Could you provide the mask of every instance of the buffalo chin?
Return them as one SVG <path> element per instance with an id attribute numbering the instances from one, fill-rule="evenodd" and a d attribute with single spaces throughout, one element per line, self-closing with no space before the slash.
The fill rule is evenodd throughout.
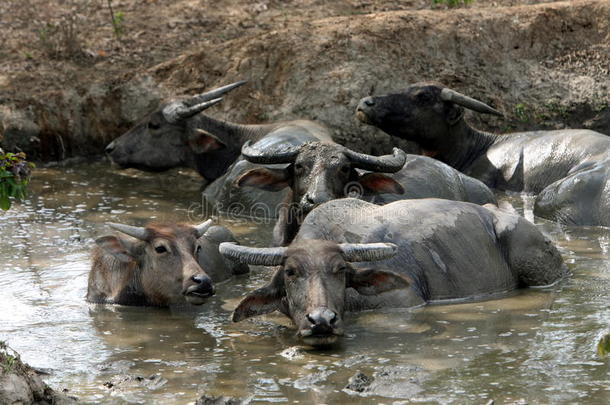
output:
<path id="1" fill-rule="evenodd" d="M 204 304 L 207 300 L 208 296 L 197 295 L 191 294 L 189 294 L 185 296 L 186 302 L 192 305 L 196 305 L 198 306 Z"/>

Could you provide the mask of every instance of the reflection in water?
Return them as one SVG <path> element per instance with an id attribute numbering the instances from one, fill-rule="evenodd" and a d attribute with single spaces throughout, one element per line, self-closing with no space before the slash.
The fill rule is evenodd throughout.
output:
<path id="1" fill-rule="evenodd" d="M 401 310 L 372 311 L 348 316 L 347 336 L 339 346 L 327 351 L 300 350 L 288 320 L 277 313 L 236 324 L 229 322 L 230 312 L 244 292 L 260 286 L 270 276 L 268 269 L 256 268 L 251 274 L 220 284 L 217 296 L 202 307 L 163 309 L 87 305 L 84 301 L 89 263 L 89 250 L 95 237 L 109 231 L 102 223 L 109 220 L 143 226 L 148 221 L 189 221 L 189 208 L 200 201 L 198 177 L 188 172 L 157 174 L 111 170 L 104 163 L 65 169 L 37 169 L 29 201 L 0 216 L 0 339 L 7 340 L 28 363 L 51 372 L 48 382 L 57 388 L 67 388 L 86 403 L 192 403 L 199 394 L 251 397 L 258 402 L 352 403 L 389 402 L 408 399 L 420 403 L 483 403 L 491 397 L 503 403 L 525 398 L 532 403 L 607 403 L 610 396 L 608 362 L 595 357 L 594 340 L 609 324 L 610 231 L 597 228 L 564 228 L 542 221 L 539 227 L 557 242 L 572 271 L 573 278 L 552 288 L 521 291 L 499 300 Z M 222 219 L 246 244 L 265 245 L 270 242 L 271 226 Z M 148 377 L 159 376 L 160 384 L 133 384 L 111 389 L 103 384 L 123 375 Z M 366 392 L 342 390 L 358 370 L 376 379 Z M 532 219 L 530 197 L 503 194 L 500 198 L 511 202 L 519 212 Z"/>

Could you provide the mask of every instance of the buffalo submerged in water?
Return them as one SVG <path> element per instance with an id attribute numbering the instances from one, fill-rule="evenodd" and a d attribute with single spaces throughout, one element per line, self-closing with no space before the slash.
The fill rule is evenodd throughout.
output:
<path id="1" fill-rule="evenodd" d="M 220 245 L 220 252 L 228 258 L 248 264 L 280 266 L 268 284 L 247 295 L 234 311 L 233 320 L 237 321 L 278 310 L 290 317 L 297 327 L 299 337 L 313 346 L 334 343 L 344 332 L 343 316 L 345 311 L 357 311 L 382 307 L 412 307 L 435 301 L 462 299 L 483 299 L 522 287 L 551 285 L 566 275 L 567 270 L 557 249 L 536 227 L 524 218 L 491 205 L 481 206 L 469 203 L 435 199 L 404 200 L 381 206 L 355 199 L 339 199 L 320 205 L 307 216 L 294 240 L 288 247 L 254 248 L 225 243 Z"/>
<path id="2" fill-rule="evenodd" d="M 154 224 L 143 227 L 137 227 L 120 224 L 109 224 L 122 235 L 108 235 L 97 239 L 92 258 L 92 264 L 88 282 L 87 301 L 100 304 L 114 304 L 144 306 L 167 306 L 184 304 L 200 305 L 215 293 L 214 283 L 225 280 L 236 274 L 243 274 L 249 271 L 248 266 L 232 262 L 219 255 L 218 245 L 223 242 L 237 242 L 229 230 L 220 226 L 211 226 L 213 221 L 209 220 L 197 226 L 178 224 Z"/>
<path id="3" fill-rule="evenodd" d="M 532 192 L 538 194 L 534 209 L 535 214 L 571 225 L 610 225 L 610 137 L 594 131 L 583 129 L 570 129 L 524 132 L 499 135 L 488 133 L 472 128 L 463 119 L 464 107 L 477 112 L 496 115 L 503 115 L 488 105 L 435 83 L 417 83 L 402 91 L 386 95 L 363 98 L 358 104 L 356 114 L 361 121 L 379 128 L 388 134 L 417 143 L 426 154 L 442 161 L 472 177 L 479 179 L 490 187 L 505 190 Z"/>

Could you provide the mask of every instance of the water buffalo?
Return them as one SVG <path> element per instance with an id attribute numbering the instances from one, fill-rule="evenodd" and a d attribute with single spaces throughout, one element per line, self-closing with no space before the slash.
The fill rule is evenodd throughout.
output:
<path id="1" fill-rule="evenodd" d="M 207 298 L 214 294 L 214 282 L 220 282 L 234 275 L 248 272 L 248 266 L 228 261 L 218 253 L 219 243 L 236 241 L 230 231 L 223 227 L 211 225 L 213 221 L 209 220 L 197 226 L 178 224 L 153 224 L 146 227 L 137 227 L 120 224 L 108 224 L 123 234 L 118 236 L 104 236 L 96 240 L 96 246 L 93 251 L 91 270 L 89 274 L 87 301 L 100 304 L 114 304 L 144 306 L 166 306 L 187 303 L 195 305 L 202 305 Z"/>
<path id="2" fill-rule="evenodd" d="M 327 128 L 313 121 L 303 120 L 288 121 L 261 125 L 242 125 L 213 118 L 200 112 L 221 101 L 220 96 L 244 84 L 244 80 L 182 100 L 173 101 L 162 105 L 156 110 L 144 118 L 133 128 L 109 144 L 105 149 L 112 161 L 123 167 L 132 167 L 152 171 L 160 171 L 183 166 L 196 168 L 200 175 L 210 182 L 223 175 L 227 169 L 239 156 L 242 145 L 249 140 L 255 142 L 265 137 L 303 138 L 303 141 L 331 139 Z"/>
<path id="3" fill-rule="evenodd" d="M 483 206 L 470 203 L 436 199 L 403 200 L 381 206 L 355 199 L 332 200 L 316 208 L 307 216 L 293 242 L 288 247 L 254 248 L 225 243 L 220 245 L 220 253 L 234 260 L 257 265 L 280 266 L 268 284 L 247 295 L 233 312 L 233 320 L 238 321 L 277 310 L 290 317 L 298 328 L 298 335 L 308 344 L 323 345 L 335 342 L 344 332 L 343 317 L 345 311 L 357 311 L 382 307 L 410 307 L 444 300 L 489 298 L 520 287 L 550 285 L 566 275 L 566 268 L 557 249 L 533 224 L 515 214 L 506 212 L 490 204 Z"/>
<path id="4" fill-rule="evenodd" d="M 565 177 L 547 186 L 536 198 L 534 206 L 534 214 L 546 218 L 552 219 L 567 225 L 593 225 L 610 226 L 610 158 L 596 162 L 592 162 L 575 168 Z"/>
<path id="5" fill-rule="evenodd" d="M 432 197 L 473 202 L 478 204 L 495 203 L 495 199 L 491 191 L 481 182 L 464 175 L 441 162 L 426 157 L 406 154 L 395 147 L 393 155 L 382 156 L 378 157 L 355 152 L 343 146 L 333 143 L 312 142 L 298 146 L 286 148 L 282 152 L 265 150 L 245 144 L 242 150 L 243 157 L 250 162 L 261 164 L 289 164 L 283 168 L 255 168 L 244 173 L 236 180 L 238 187 L 251 186 L 271 191 L 277 191 L 289 187 L 290 192 L 274 229 L 274 243 L 278 246 L 287 246 L 296 234 L 305 216 L 315 207 L 330 200 L 349 196 L 362 198 L 376 203 L 383 204 L 401 199 L 422 198 Z M 374 172 L 361 172 L 366 170 Z"/>
<path id="6" fill-rule="evenodd" d="M 549 185 L 564 178 L 581 167 L 592 165 L 610 157 L 610 137 L 592 130 L 574 129 L 523 132 L 500 135 L 488 133 L 472 128 L 463 119 L 464 107 L 482 113 L 501 115 L 498 111 L 487 105 L 436 83 L 417 83 L 398 93 L 364 98 L 358 103 L 356 115 L 362 122 L 373 125 L 391 135 L 416 142 L 426 155 L 434 157 L 467 174 L 482 181 L 490 187 L 499 189 L 540 193 Z M 596 194 L 608 189 L 608 183 L 602 183 L 595 189 L 587 189 L 588 193 L 580 194 L 569 193 L 562 198 L 577 201 L 575 207 L 586 207 L 586 200 L 594 199 Z M 609 225 L 594 221 L 575 223 L 581 225 Z M 602 201 L 607 207 L 610 193 L 605 192 Z M 553 217 L 554 213 L 547 210 L 541 211 L 548 217 Z M 587 218 L 587 214 L 579 213 L 572 218 Z M 593 207 L 597 211 L 601 211 L 599 207 Z"/>

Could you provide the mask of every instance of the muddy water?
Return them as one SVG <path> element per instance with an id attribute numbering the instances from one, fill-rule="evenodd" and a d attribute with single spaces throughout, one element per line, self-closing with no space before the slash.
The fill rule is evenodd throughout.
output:
<path id="1" fill-rule="evenodd" d="M 255 402 L 325 403 L 484 403 L 493 398 L 498 403 L 510 403 L 523 398 L 533 403 L 565 403 L 598 404 L 610 402 L 610 362 L 597 359 L 593 345 L 596 337 L 610 326 L 610 229 L 565 229 L 543 222 L 539 226 L 558 243 L 574 277 L 552 288 L 521 291 L 513 296 L 491 301 L 400 310 L 375 311 L 348 316 L 347 335 L 340 346 L 328 351 L 309 351 L 298 346 L 288 322 L 278 314 L 236 324 L 229 323 L 228 316 L 243 292 L 261 285 L 270 273 L 259 267 L 252 275 L 221 284 L 217 296 L 201 308 L 152 309 L 90 306 L 84 302 L 90 248 L 95 237 L 109 230 L 102 224 L 108 220 L 140 225 L 151 219 L 188 221 L 200 213 L 198 179 L 191 173 L 150 174 L 109 169 L 105 162 L 69 168 L 36 170 L 29 200 L 0 215 L 0 339 L 7 341 L 29 363 L 50 373 L 46 380 L 56 388 L 66 388 L 85 403 L 121 404 L 126 403 L 192 404 L 200 394 L 248 397 Z M 220 221 L 234 230 L 245 243 L 263 245 L 269 242 L 271 225 L 224 219 Z M 376 379 L 367 393 L 344 389 L 349 378 L 359 371 Z M 502 196 L 530 216 L 531 199 L 514 196 Z"/>

